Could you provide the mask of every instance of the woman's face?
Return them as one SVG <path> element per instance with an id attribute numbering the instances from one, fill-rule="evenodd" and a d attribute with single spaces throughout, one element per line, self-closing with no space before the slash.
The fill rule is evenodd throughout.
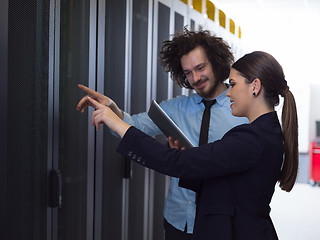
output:
<path id="1" fill-rule="evenodd" d="M 234 116 L 243 117 L 248 117 L 248 116 L 252 102 L 253 93 L 251 84 L 247 83 L 246 79 L 236 70 L 232 68 L 230 73 L 229 80 L 230 85 L 229 89 L 226 94 L 226 96 L 230 98 L 232 113 Z"/>

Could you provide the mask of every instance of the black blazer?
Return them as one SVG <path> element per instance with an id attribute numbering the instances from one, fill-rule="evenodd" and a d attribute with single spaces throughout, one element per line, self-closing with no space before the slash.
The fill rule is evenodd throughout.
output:
<path id="1" fill-rule="evenodd" d="M 191 179 L 203 179 L 201 189 L 198 189 L 197 211 L 194 230 L 194 238 L 198 240 L 208 239 L 227 240 L 269 240 L 278 239 L 269 215 L 270 210 L 269 206 L 280 171 L 283 159 L 283 136 L 276 112 L 271 112 L 261 116 L 250 124 L 243 124 L 232 129 L 220 140 L 199 147 L 181 151 L 164 146 L 152 138 L 133 127 L 129 129 L 120 143 L 117 150 L 134 161 L 162 173 L 175 177 Z"/>

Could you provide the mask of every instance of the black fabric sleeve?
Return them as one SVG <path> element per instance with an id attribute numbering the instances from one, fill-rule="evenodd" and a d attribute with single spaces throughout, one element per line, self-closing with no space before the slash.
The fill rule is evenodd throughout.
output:
<path id="1" fill-rule="evenodd" d="M 199 147 L 180 151 L 176 149 L 171 149 L 157 142 L 156 140 L 133 127 L 129 128 L 119 145 L 117 149 L 119 153 L 140 164 L 164 174 L 175 177 L 191 179 L 198 179 L 226 175 L 244 171 L 252 168 L 258 163 L 263 151 L 263 143 L 261 134 L 258 128 L 247 124 L 232 128 L 222 139 Z"/>

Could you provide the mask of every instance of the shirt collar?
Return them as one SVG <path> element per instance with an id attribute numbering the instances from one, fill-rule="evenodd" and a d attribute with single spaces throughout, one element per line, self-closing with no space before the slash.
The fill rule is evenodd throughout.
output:
<path id="1" fill-rule="evenodd" d="M 228 90 L 228 89 L 226 90 L 216 98 L 217 103 L 220 105 L 224 105 L 226 101 L 229 101 L 229 99 L 226 95 L 226 93 Z M 204 98 L 203 98 L 198 94 L 196 94 L 195 97 L 196 102 L 199 104 L 202 102 L 202 99 L 208 100 Z"/>

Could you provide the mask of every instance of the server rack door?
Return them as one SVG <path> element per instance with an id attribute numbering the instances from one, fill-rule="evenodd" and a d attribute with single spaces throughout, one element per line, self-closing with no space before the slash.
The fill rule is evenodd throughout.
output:
<path id="1" fill-rule="evenodd" d="M 55 37 L 60 40 L 56 47 L 60 50 L 55 54 L 59 64 L 54 67 L 58 68 L 59 77 L 55 77 L 54 88 L 55 96 L 54 103 L 55 107 L 54 118 L 55 123 L 54 136 L 54 166 L 60 169 L 62 177 L 62 197 L 61 206 L 58 210 L 58 219 L 57 236 L 54 231 L 54 239 L 64 240 L 71 240 L 92 239 L 92 236 L 87 237 L 88 231 L 88 199 L 92 198 L 91 186 L 89 189 L 87 184 L 93 177 L 93 173 L 88 172 L 88 166 L 94 163 L 94 155 L 87 152 L 94 147 L 94 139 L 88 135 L 88 118 L 86 114 L 81 115 L 76 109 L 77 102 L 86 94 L 77 89 L 77 83 L 80 83 L 89 86 L 89 36 L 90 4 L 90 0 L 81 0 L 77 1 L 68 0 L 61 1 L 57 8 L 61 10 L 57 12 L 60 24 L 60 30 Z M 92 220 L 89 224 L 93 225 Z"/>
<path id="2" fill-rule="evenodd" d="M 1 78 L 1 87 L 4 94 L 1 99 L 1 114 L 2 118 L 0 139 L 1 145 L 1 194 L 1 239 L 37 240 L 46 239 L 47 235 L 47 182 L 48 130 L 48 66 L 49 50 L 48 46 L 49 12 L 49 1 L 32 1 L 22 0 L 18 1 L 1 1 L 1 8 L 1 16 L 8 16 L 2 23 L 7 26 L 6 31 L 2 27 L 0 35 L 8 39 L 0 44 L 7 44 L 7 48 L 3 49 L 6 53 L 6 58 L 1 60 L 5 67 L 5 77 Z"/>
<path id="3" fill-rule="evenodd" d="M 171 11 L 169 6 L 159 1 L 156 4 L 154 9 L 156 18 L 155 19 L 154 31 L 156 31 L 156 44 L 155 44 L 157 51 L 155 54 L 154 60 L 156 65 L 156 77 L 153 81 L 153 85 L 156 87 L 155 96 L 152 96 L 159 102 L 168 99 L 169 95 L 172 96 L 172 93 L 169 93 L 169 78 L 168 73 L 164 72 L 163 68 L 158 60 L 159 58 L 159 53 L 162 47 L 163 41 L 168 40 L 170 36 L 170 29 Z M 153 192 L 154 205 L 153 212 L 153 231 L 151 237 L 151 239 L 159 240 L 164 239 L 163 219 L 163 209 L 164 205 L 165 197 L 167 193 L 167 187 L 169 179 L 165 175 L 152 171 L 151 174 L 153 184 L 152 188 L 157 190 Z M 164 144 L 168 143 L 167 142 L 166 138 L 162 136 L 157 136 L 156 139 Z"/>
<path id="4" fill-rule="evenodd" d="M 130 114 L 134 114 L 146 111 L 147 101 L 147 57 L 148 35 L 148 0 L 137 0 L 132 2 L 132 42 L 131 51 L 132 55 L 131 62 L 131 77 L 129 95 Z M 150 229 L 148 218 L 149 205 L 152 203 L 149 200 L 149 170 L 142 166 L 135 163 L 131 163 L 132 171 L 132 175 L 129 182 L 129 193 L 128 232 L 128 239 L 133 240 L 138 239 L 147 240 L 147 234 Z"/>
<path id="5" fill-rule="evenodd" d="M 125 109 L 125 97 L 126 81 L 125 82 L 126 65 L 126 0 L 121 0 L 115 1 L 108 0 L 104 1 L 99 1 L 98 46 L 98 80 L 97 85 L 99 90 L 112 99 L 121 109 Z M 119 138 L 112 134 L 108 128 L 104 127 L 102 137 L 98 138 L 97 145 L 101 147 L 97 151 L 97 164 L 100 164 L 102 172 L 100 176 L 96 176 L 97 181 L 101 182 L 101 186 L 96 187 L 101 189 L 101 202 L 97 205 L 97 210 L 101 209 L 101 220 L 100 229 L 96 228 L 96 236 L 102 236 L 94 239 L 126 239 L 127 231 L 126 222 L 127 212 L 126 200 L 127 196 L 126 187 L 126 183 L 124 179 L 125 173 L 125 159 L 116 152 L 116 148 L 120 140 Z"/>

